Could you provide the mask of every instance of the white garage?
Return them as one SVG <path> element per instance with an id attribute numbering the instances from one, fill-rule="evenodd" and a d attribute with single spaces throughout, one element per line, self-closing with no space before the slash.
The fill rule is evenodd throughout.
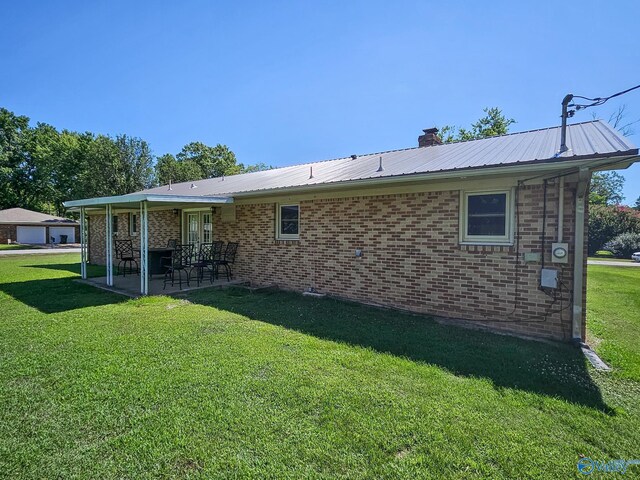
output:
<path id="1" fill-rule="evenodd" d="M 23 244 L 46 244 L 46 227 L 32 226 L 17 226 L 17 242 Z"/>
<path id="2" fill-rule="evenodd" d="M 60 217 L 17 207 L 3 210 L 0 210 L 0 243 L 4 244 L 9 243 L 16 242 L 24 244 L 50 244 L 52 236 L 56 244 L 61 243 L 61 236 L 67 236 L 66 243 L 74 243 L 78 241 L 78 222 L 71 219 Z"/>
<path id="3" fill-rule="evenodd" d="M 49 236 L 54 237 L 55 243 L 61 243 L 60 235 L 67 235 L 67 243 L 76 243 L 75 234 L 75 227 L 49 227 Z"/>

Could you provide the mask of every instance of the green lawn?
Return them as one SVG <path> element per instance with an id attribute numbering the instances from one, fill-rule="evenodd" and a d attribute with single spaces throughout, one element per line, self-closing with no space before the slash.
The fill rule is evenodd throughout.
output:
<path id="1" fill-rule="evenodd" d="M 594 345 L 597 352 L 604 360 L 616 368 L 616 374 L 633 379 L 640 382 L 640 268 L 590 265 L 588 272 L 588 322 L 589 342 Z"/>
<path id="2" fill-rule="evenodd" d="M 35 249 L 39 247 L 36 247 L 31 245 L 13 244 L 0 244 L 0 251 L 7 250 L 20 250 Z"/>
<path id="3" fill-rule="evenodd" d="M 577 349 L 442 326 L 424 318 L 326 299 L 307 298 L 293 293 L 253 293 L 240 289 L 195 292 L 180 298 L 159 297 L 131 300 L 75 282 L 78 255 L 0 257 L 0 475 L 9 478 L 180 478 L 184 477 L 339 478 L 566 478 L 577 475 L 576 463 L 581 454 L 602 460 L 640 457 L 640 385 L 631 374 L 603 374 L 591 370 Z M 621 365 L 620 372 L 633 372 L 637 365 Z"/>

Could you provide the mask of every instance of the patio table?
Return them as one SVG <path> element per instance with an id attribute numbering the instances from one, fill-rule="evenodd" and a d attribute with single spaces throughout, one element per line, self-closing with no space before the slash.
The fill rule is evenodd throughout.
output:
<path id="1" fill-rule="evenodd" d="M 165 273 L 166 269 L 162 264 L 162 257 L 170 257 L 174 249 L 165 247 L 157 247 L 155 248 L 148 248 L 148 261 L 149 275 L 159 275 Z M 137 252 L 140 253 L 140 249 L 136 249 Z"/>

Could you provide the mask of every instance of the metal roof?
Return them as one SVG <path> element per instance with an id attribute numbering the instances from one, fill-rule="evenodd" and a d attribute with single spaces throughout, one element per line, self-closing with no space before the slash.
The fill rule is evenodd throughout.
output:
<path id="1" fill-rule="evenodd" d="M 173 184 L 170 191 L 167 185 L 139 192 L 170 195 L 233 195 L 238 193 L 316 185 L 330 183 L 450 171 L 455 172 L 464 169 L 504 166 L 535 162 L 555 162 L 592 157 L 603 157 L 638 154 L 637 148 L 605 122 L 597 120 L 568 126 L 567 137 L 568 151 L 558 156 L 560 141 L 560 127 L 555 127 L 510 134 L 483 139 L 433 146 L 412 148 L 362 155 L 354 159 L 349 157 L 279 168 L 265 171 Z M 378 172 L 381 157 L 383 170 Z"/>
<path id="2" fill-rule="evenodd" d="M 612 157 L 637 156 L 639 150 L 605 122 L 597 120 L 567 126 L 567 141 L 568 151 L 558 155 L 561 127 L 553 127 L 510 134 L 477 140 L 359 155 L 355 159 L 347 157 L 256 172 L 194 181 L 162 186 L 118 197 L 122 200 L 133 200 L 133 195 L 157 195 L 183 197 L 219 197 L 211 202 L 221 201 L 220 197 L 231 197 L 235 195 L 257 195 L 275 190 L 293 190 L 316 186 L 337 186 L 341 183 L 372 181 L 379 183 L 387 181 L 409 179 L 418 174 L 420 178 L 437 177 L 442 178 L 457 176 L 462 171 L 483 169 L 479 173 L 491 174 L 487 169 L 544 163 L 555 163 L 565 166 L 573 160 L 602 159 Z M 105 204 L 105 201 L 89 203 L 87 199 L 64 203 L 68 206 Z"/>
<path id="3" fill-rule="evenodd" d="M 39 225 L 58 225 L 62 224 L 67 225 L 77 225 L 77 222 L 73 220 L 50 215 L 21 208 L 11 208 L 4 210 L 0 210 L 0 224 L 19 224 L 24 225 L 28 224 Z"/>

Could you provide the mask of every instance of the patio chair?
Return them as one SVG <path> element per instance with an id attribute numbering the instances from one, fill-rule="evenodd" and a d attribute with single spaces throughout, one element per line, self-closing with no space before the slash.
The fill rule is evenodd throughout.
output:
<path id="1" fill-rule="evenodd" d="M 193 254 L 193 245 L 189 244 L 179 244 L 172 250 L 171 261 L 164 276 L 163 290 L 165 289 L 168 282 L 170 281 L 172 286 L 174 286 L 176 272 L 178 273 L 179 279 L 179 288 L 182 289 L 182 273 L 185 272 L 187 286 L 190 286 L 190 279 L 191 261 Z"/>
<path id="2" fill-rule="evenodd" d="M 236 242 L 229 242 L 226 247 L 222 256 L 220 260 L 214 262 L 215 276 L 218 277 L 218 270 L 220 266 L 223 266 L 225 270 L 227 278 L 227 281 L 230 281 L 232 276 L 232 266 L 235 262 L 235 258 L 239 244 Z"/>
<path id="3" fill-rule="evenodd" d="M 161 256 L 160 259 L 161 266 L 164 268 L 169 268 L 169 267 L 171 263 L 171 256 Z M 179 242 L 175 239 L 169 239 L 166 244 L 167 249 L 175 249 L 175 248 L 178 243 Z"/>
<path id="4" fill-rule="evenodd" d="M 125 264 L 121 274 L 126 277 L 127 265 L 129 266 L 129 272 L 133 274 L 133 264 L 135 264 L 135 273 L 139 273 L 139 268 L 137 260 L 134 254 L 133 246 L 131 240 L 115 240 L 115 246 L 116 258 L 118 261 L 117 270 L 117 274 L 119 274 L 121 265 Z"/>
<path id="5" fill-rule="evenodd" d="M 191 264 L 190 274 L 195 268 L 197 276 L 196 274 L 197 285 L 199 285 L 204 276 L 204 270 L 208 268 L 210 276 L 210 282 L 213 283 L 214 272 L 213 263 L 213 253 L 214 243 L 204 243 L 200 245 L 200 249 L 196 261 Z"/>

